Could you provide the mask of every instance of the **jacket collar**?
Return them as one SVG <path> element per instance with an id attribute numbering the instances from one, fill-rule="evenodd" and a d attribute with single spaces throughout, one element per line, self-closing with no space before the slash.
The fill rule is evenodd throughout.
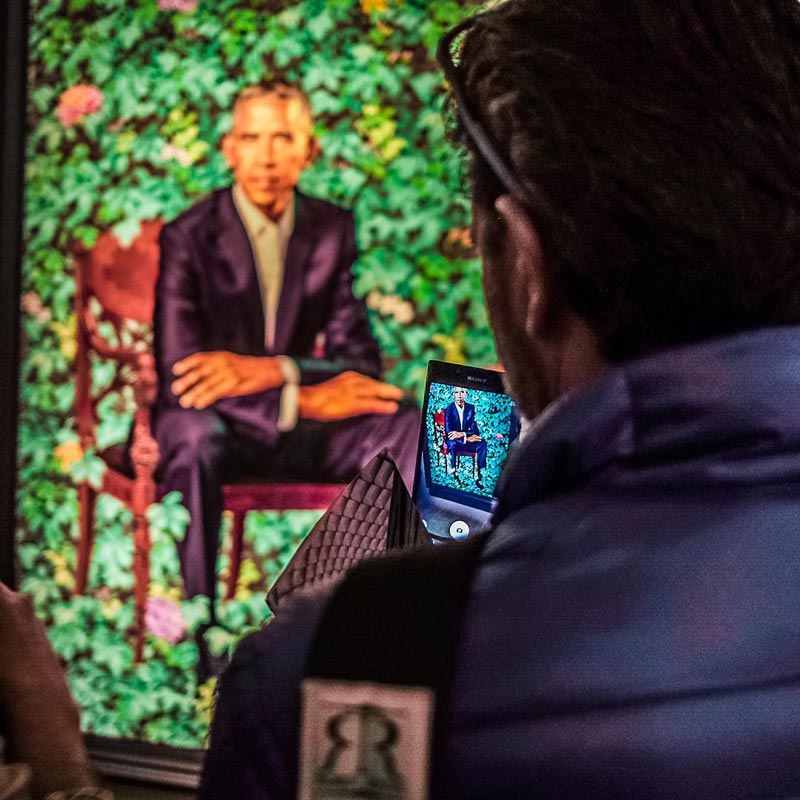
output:
<path id="1" fill-rule="evenodd" d="M 292 340 L 303 297 L 303 278 L 309 258 L 316 244 L 315 205 L 311 199 L 296 190 L 294 209 L 294 226 L 287 248 L 282 289 L 277 313 L 275 341 L 272 352 L 284 354 Z M 264 314 L 253 253 L 245 226 L 236 208 L 232 194 L 232 187 L 219 192 L 217 203 L 215 242 L 219 257 L 226 261 L 230 270 L 235 273 L 246 272 L 248 280 L 252 282 L 252 291 L 248 292 L 248 307 L 245 320 L 253 327 L 250 333 L 253 341 L 264 341 Z"/>
<path id="2" fill-rule="evenodd" d="M 597 486 L 665 489 L 691 485 L 743 486 L 800 479 L 800 327 L 764 329 L 670 350 L 611 369 L 597 381 L 558 400 L 539 417 L 510 461 L 502 480 L 495 522 L 526 504 L 590 483 Z"/>
<path id="3" fill-rule="evenodd" d="M 304 277 L 312 253 L 316 245 L 318 237 L 317 232 L 318 228 L 314 220 L 314 205 L 310 198 L 296 191 L 295 196 L 294 221 L 294 229 L 287 248 L 284 272 L 284 281 L 277 311 L 274 349 L 276 353 L 284 353 L 292 340 L 304 294 Z"/>

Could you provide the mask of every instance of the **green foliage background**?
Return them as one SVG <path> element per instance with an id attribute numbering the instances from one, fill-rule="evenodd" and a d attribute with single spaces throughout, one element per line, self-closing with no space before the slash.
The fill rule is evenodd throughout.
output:
<path id="1" fill-rule="evenodd" d="M 356 291 L 368 299 L 373 325 L 385 356 L 388 378 L 416 395 L 429 358 L 485 364 L 496 360 L 480 291 L 479 267 L 469 240 L 469 205 L 463 193 L 461 161 L 446 140 L 443 111 L 444 83 L 432 57 L 442 31 L 477 8 L 465 0 L 303 0 L 202 0 L 194 11 L 161 10 L 158 0 L 32 0 L 30 93 L 23 315 L 22 407 L 20 420 L 18 553 L 24 576 L 23 583 L 49 627 L 52 642 L 65 661 L 86 729 L 99 734 L 142 738 L 183 746 L 202 746 L 207 732 L 213 683 L 197 687 L 193 669 L 197 656 L 191 633 L 205 620 L 205 601 L 182 602 L 174 543 L 186 524 L 186 513 L 174 496 L 153 507 L 153 595 L 175 603 L 187 630 L 177 643 L 150 634 L 144 665 L 132 665 L 132 547 L 129 514 L 113 498 L 101 496 L 89 596 L 73 600 L 77 508 L 75 484 L 85 479 L 99 486 L 104 466 L 95 453 L 80 451 L 74 429 L 71 363 L 75 353 L 74 282 L 70 253 L 77 242 L 91 247 L 101 231 L 112 228 L 123 243 L 136 236 L 140 221 L 157 217 L 172 219 L 210 191 L 230 182 L 218 145 L 229 124 L 230 103 L 240 87 L 277 74 L 300 81 L 311 97 L 324 156 L 302 177 L 304 191 L 356 209 L 361 257 L 356 265 Z M 249 514 L 246 556 L 237 599 L 221 604 L 220 626 L 210 631 L 211 648 L 220 653 L 268 616 L 262 595 L 317 517 L 316 513 Z M 55 113 L 62 92 L 78 84 L 93 84 L 103 92 L 102 107 L 72 126 L 62 125 Z M 112 393 L 102 404 L 98 448 L 125 440 L 130 420 L 131 396 Z M 94 385 L 101 389 L 113 378 L 108 364 L 95 364 Z"/>

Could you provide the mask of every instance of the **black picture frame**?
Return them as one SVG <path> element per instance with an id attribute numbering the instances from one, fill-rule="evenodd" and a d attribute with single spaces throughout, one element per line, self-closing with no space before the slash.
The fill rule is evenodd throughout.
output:
<path id="1" fill-rule="evenodd" d="M 29 0 L 4 0 L 0 4 L 0 62 L 2 66 L 2 87 L 0 97 L 0 196 L 2 203 L 0 214 L 0 580 L 13 588 L 19 584 L 15 565 L 16 471 L 19 400 L 21 270 L 24 247 L 23 228 L 24 210 L 29 8 Z M 178 748 L 138 741 L 86 736 L 90 758 L 103 776 L 190 789 L 197 788 L 204 751 Z"/>
<path id="2" fill-rule="evenodd" d="M 6 0 L 0 7 L 0 59 L 2 63 L 2 92 L 0 102 L 0 196 L 3 202 L 0 217 L 0 580 L 16 588 L 14 549 L 17 423 L 19 380 L 19 309 L 22 242 L 26 89 L 28 12 L 28 0 Z"/>

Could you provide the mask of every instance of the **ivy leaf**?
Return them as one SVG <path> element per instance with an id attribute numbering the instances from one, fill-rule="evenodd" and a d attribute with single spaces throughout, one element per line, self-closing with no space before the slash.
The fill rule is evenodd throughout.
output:
<path id="1" fill-rule="evenodd" d="M 152 504 L 147 508 L 147 518 L 156 535 L 162 535 L 174 540 L 181 540 L 185 534 L 186 527 L 191 519 L 188 511 L 182 504 L 182 498 L 180 492 L 175 491 L 169 493 L 162 498 L 161 502 Z"/>
<path id="2" fill-rule="evenodd" d="M 106 643 L 103 647 L 95 650 L 93 657 L 97 664 L 106 666 L 113 677 L 119 677 L 129 670 L 133 662 L 133 651 L 131 645 L 120 643 Z"/>
<path id="3" fill-rule="evenodd" d="M 93 488 L 98 489 L 102 488 L 103 481 L 103 477 L 107 468 L 105 462 L 96 455 L 93 449 L 87 449 L 82 458 L 70 467 L 69 472 L 71 478 L 76 483 L 88 482 Z"/>
<path id="4" fill-rule="evenodd" d="M 322 41 L 335 27 L 335 23 L 329 12 L 323 11 L 307 21 L 307 27 L 315 41 Z"/>
<path id="5" fill-rule="evenodd" d="M 169 666 L 175 666 L 182 670 L 188 670 L 193 668 L 197 664 L 198 656 L 197 645 L 193 642 L 182 642 L 168 650 L 166 662 Z"/>
<path id="6" fill-rule="evenodd" d="M 221 627 L 215 626 L 206 631 L 205 636 L 208 647 L 212 655 L 220 656 L 230 651 L 237 639 L 235 635 Z"/>
<path id="7" fill-rule="evenodd" d="M 128 247 L 139 234 L 141 230 L 140 218 L 129 217 L 112 226 L 114 234 L 123 247 Z"/>
<path id="8" fill-rule="evenodd" d="M 434 73 L 423 73 L 412 78 L 410 82 L 413 90 L 421 102 L 426 105 L 430 104 L 436 95 L 442 89 L 442 80 L 440 76 Z"/>

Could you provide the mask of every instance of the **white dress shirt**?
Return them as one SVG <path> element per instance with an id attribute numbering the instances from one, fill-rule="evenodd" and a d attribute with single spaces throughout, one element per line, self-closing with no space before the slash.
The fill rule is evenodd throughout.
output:
<path id="1" fill-rule="evenodd" d="M 286 256 L 295 221 L 293 201 L 289 203 L 278 221 L 271 220 L 249 199 L 240 185 L 236 182 L 232 191 L 233 202 L 249 239 L 257 272 L 265 321 L 264 342 L 267 350 L 274 346 L 278 307 L 284 279 Z M 281 395 L 278 431 L 292 430 L 297 424 L 298 414 L 300 373 L 296 361 L 286 356 L 277 356 L 285 383 Z"/>
<path id="2" fill-rule="evenodd" d="M 463 419 L 464 415 L 464 410 L 465 406 L 459 406 L 456 402 L 456 408 L 459 418 L 459 424 L 462 431 L 464 427 Z"/>

